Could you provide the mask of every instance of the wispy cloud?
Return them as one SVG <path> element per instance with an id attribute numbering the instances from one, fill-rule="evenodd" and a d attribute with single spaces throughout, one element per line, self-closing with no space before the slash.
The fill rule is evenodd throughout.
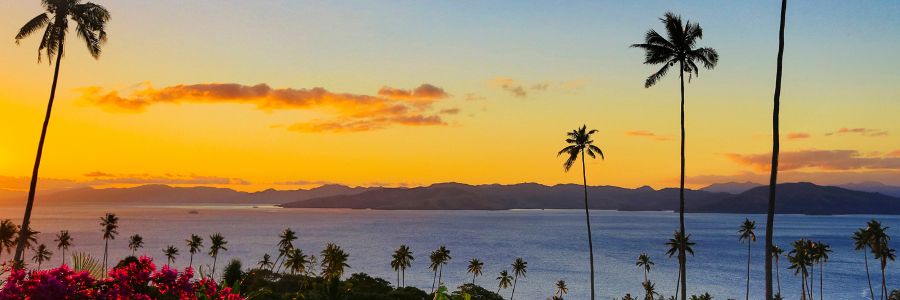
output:
<path id="1" fill-rule="evenodd" d="M 499 87 L 503 89 L 517 97 L 523 98 L 527 96 L 528 92 L 527 92 L 525 87 L 515 80 L 511 78 L 505 77 L 498 77 L 491 80 L 490 83 L 491 85 Z"/>
<path id="2" fill-rule="evenodd" d="M 788 133 L 787 136 L 788 140 L 797 140 L 806 139 L 810 138 L 810 134 L 802 132 L 791 132 L 793 133 Z"/>
<path id="3" fill-rule="evenodd" d="M 469 101 L 479 101 L 486 100 L 487 98 L 476 93 L 468 93 L 464 95 L 464 100 Z"/>
<path id="4" fill-rule="evenodd" d="M 439 115 L 431 112 L 436 102 L 450 97 L 443 89 L 430 84 L 423 84 L 413 89 L 401 89 L 389 87 L 381 87 L 376 96 L 345 93 L 335 93 L 320 87 L 310 88 L 272 88 L 266 84 L 246 85 L 231 83 L 210 83 L 187 85 L 176 85 L 160 88 L 155 88 L 147 82 L 130 91 L 106 91 L 99 87 L 88 87 L 79 89 L 82 101 L 100 106 L 114 111 L 141 112 L 156 104 L 171 104 L 194 103 L 199 104 L 232 103 L 254 105 L 257 109 L 265 111 L 294 109 L 320 111 L 333 117 L 329 119 L 300 122 L 288 127 L 294 131 L 311 132 L 331 131 L 336 132 L 364 131 L 386 128 L 393 125 L 432 126 L 446 124 Z M 297 128 L 314 128 L 317 130 L 297 130 Z M 121 96 L 124 92 L 128 92 L 128 96 Z"/>
<path id="5" fill-rule="evenodd" d="M 557 82 L 545 81 L 538 82 L 527 84 L 509 77 L 497 77 L 490 80 L 489 83 L 492 86 L 498 87 L 510 93 L 515 97 L 524 98 L 528 96 L 532 92 L 543 92 L 552 89 L 560 89 L 569 90 L 580 89 L 585 85 L 586 81 L 582 80 L 574 80 Z"/>
<path id="6" fill-rule="evenodd" d="M 896 150 L 895 150 L 888 153 L 887 156 L 892 157 L 900 157 L 900 149 Z"/>
<path id="7" fill-rule="evenodd" d="M 871 137 L 886 136 L 888 135 L 888 132 L 884 130 L 867 128 L 848 128 L 844 127 L 846 128 L 841 128 L 834 132 L 830 132 L 825 134 L 827 136 L 837 135 L 854 134 Z"/>
<path id="8" fill-rule="evenodd" d="M 625 133 L 626 136 L 635 137 L 639 137 L 652 139 L 658 141 L 664 141 L 669 140 L 669 138 L 664 136 L 659 135 L 650 131 L 644 130 L 632 130 Z"/>
<path id="9" fill-rule="evenodd" d="M 882 156 L 866 156 L 855 150 L 802 150 L 800 151 L 785 151 L 780 153 L 779 170 L 817 169 L 822 170 L 900 170 L 900 157 Z M 730 153 L 725 155 L 734 162 L 751 167 L 757 171 L 769 171 L 771 162 L 771 154 L 742 154 Z"/>

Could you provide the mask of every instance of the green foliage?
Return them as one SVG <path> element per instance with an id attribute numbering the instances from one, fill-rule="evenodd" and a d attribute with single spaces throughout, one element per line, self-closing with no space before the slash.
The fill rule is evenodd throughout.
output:
<path id="1" fill-rule="evenodd" d="M 237 259 L 232 259 L 226 266 L 223 272 L 222 279 L 226 286 L 232 286 L 236 283 L 240 281 L 243 276 L 242 265 L 241 261 Z"/>
<path id="2" fill-rule="evenodd" d="M 452 294 L 448 294 L 448 289 L 444 285 L 440 285 L 436 291 L 435 291 L 433 300 L 471 300 L 471 296 L 463 291 L 459 293 L 455 292 Z"/>
<path id="3" fill-rule="evenodd" d="M 703 293 L 705 294 L 697 295 L 692 295 L 690 298 L 690 300 L 711 300 L 714 298 L 708 293 Z"/>
<path id="4" fill-rule="evenodd" d="M 78 271 L 87 271 L 92 277 L 97 278 L 101 278 L 105 277 L 104 271 L 100 262 L 88 254 L 83 252 L 73 252 L 72 255 L 72 266 L 73 270 Z"/>
<path id="5" fill-rule="evenodd" d="M 900 290 L 892 290 L 892 291 L 889 296 L 888 300 L 900 300 Z"/>
<path id="6" fill-rule="evenodd" d="M 503 298 L 498 294 L 492 291 L 485 289 L 480 286 L 469 283 L 467 283 L 458 287 L 458 290 L 453 292 L 452 295 L 461 297 L 464 295 L 468 295 L 471 300 L 503 300 Z"/>

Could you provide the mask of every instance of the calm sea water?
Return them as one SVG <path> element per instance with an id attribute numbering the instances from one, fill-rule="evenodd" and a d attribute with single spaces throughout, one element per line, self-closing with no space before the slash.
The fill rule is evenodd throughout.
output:
<path id="1" fill-rule="evenodd" d="M 182 250 L 176 264 L 183 267 L 188 262 L 184 241 L 192 232 L 206 236 L 219 231 L 228 239 L 227 251 L 220 255 L 219 266 L 234 258 L 242 260 L 245 266 L 254 265 L 265 252 L 276 256 L 277 234 L 288 226 L 300 234 L 296 245 L 308 253 L 318 253 L 327 242 L 335 242 L 350 252 L 350 272 L 363 272 L 395 282 L 396 275 L 389 267 L 390 254 L 401 244 L 410 244 L 416 259 L 407 274 L 407 284 L 430 291 L 433 276 L 428 268 L 428 253 L 444 243 L 451 251 L 452 260 L 444 269 L 444 282 L 452 287 L 472 280 L 466 273 L 467 260 L 474 257 L 485 261 L 485 275 L 476 279 L 479 284 L 496 290 L 498 273 L 509 266 L 517 256 L 528 261 L 527 277 L 520 279 L 516 293 L 517 299 L 545 299 L 553 294 L 555 280 L 565 279 L 570 287 L 569 299 L 587 299 L 589 276 L 586 235 L 582 210 L 451 211 L 396 211 L 289 209 L 245 206 L 81 207 L 36 208 L 33 219 L 34 227 L 41 232 L 40 242 L 53 244 L 53 233 L 63 229 L 70 230 L 75 240 L 74 250 L 102 256 L 103 247 L 98 220 L 106 211 L 116 213 L 122 218 L 119 238 L 110 242 L 111 257 L 120 258 L 131 253 L 127 248 L 128 235 L 137 233 L 145 237 L 145 248 L 138 252 L 165 261 L 161 249 L 172 243 Z M 658 290 L 667 296 L 674 292 L 677 266 L 675 260 L 666 257 L 664 244 L 677 226 L 677 214 L 669 212 L 631 212 L 593 211 L 592 215 L 599 299 L 611 299 L 629 293 L 641 295 L 642 271 L 633 264 L 640 252 L 647 252 L 657 264 L 650 275 Z M 751 298 L 758 299 L 762 297 L 764 215 L 706 214 L 688 214 L 687 228 L 696 244 L 696 256 L 689 258 L 688 281 L 690 293 L 709 292 L 719 299 L 744 298 L 747 246 L 738 242 L 737 227 L 745 217 L 758 221 L 759 241 L 752 245 Z M 825 269 L 824 283 L 826 299 L 865 299 L 868 290 L 861 252 L 853 251 L 850 234 L 872 217 L 881 220 L 896 237 L 900 237 L 900 216 L 818 216 L 780 215 L 777 220 L 777 243 L 787 248 L 790 241 L 805 237 L 829 243 L 834 251 Z M 800 282 L 787 267 L 787 259 L 782 259 L 780 272 L 782 293 L 789 299 L 798 299 Z M 900 287 L 900 267 L 896 264 L 888 266 L 888 286 Z M 21 208 L 0 208 L 0 217 L 21 221 Z M 212 259 L 202 255 L 194 258 L 195 263 L 211 265 Z M 877 264 L 871 261 L 873 281 L 880 282 Z M 52 265 L 60 264 L 59 256 L 53 258 Z M 200 214 L 189 214 L 188 210 L 197 210 Z M 509 290 L 500 291 L 508 297 Z"/>

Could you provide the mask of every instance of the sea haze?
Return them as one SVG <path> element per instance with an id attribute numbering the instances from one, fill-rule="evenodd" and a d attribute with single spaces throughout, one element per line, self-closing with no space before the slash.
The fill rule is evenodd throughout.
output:
<path id="1" fill-rule="evenodd" d="M 183 241 L 192 233 L 206 236 L 219 231 L 228 239 L 228 250 L 219 257 L 220 268 L 232 258 L 242 259 L 245 267 L 253 266 L 265 252 L 276 256 L 277 234 L 286 227 L 296 230 L 300 238 L 295 244 L 309 254 L 318 254 L 327 242 L 335 242 L 349 251 L 349 273 L 363 272 L 395 282 L 396 276 L 389 266 L 391 252 L 403 243 L 411 246 L 416 259 L 407 274 L 407 284 L 430 291 L 432 280 L 426 256 L 441 244 L 447 244 L 453 259 L 444 269 L 444 283 L 454 287 L 472 279 L 465 273 L 466 261 L 474 257 L 485 261 L 485 275 L 476 282 L 496 291 L 496 275 L 521 255 L 528 263 L 527 278 L 520 279 L 516 294 L 525 299 L 545 299 L 553 294 L 555 280 L 566 279 L 570 288 L 569 299 L 586 299 L 588 277 L 586 233 L 582 210 L 420 211 L 392 210 L 291 209 L 268 206 L 203 204 L 186 206 L 170 205 L 161 206 L 91 205 L 39 207 L 34 210 L 33 227 L 42 232 L 39 241 L 52 246 L 53 234 L 61 229 L 70 230 L 75 238 L 73 251 L 86 251 L 101 258 L 103 247 L 98 218 L 108 211 L 121 217 L 120 235 L 109 244 L 112 257 L 119 258 L 129 254 L 127 239 L 130 234 L 142 234 L 147 245 L 137 253 L 151 255 L 158 262 L 164 261 L 162 249 L 172 243 L 182 251 L 175 264 L 183 268 L 189 259 Z M 658 290 L 668 296 L 673 293 L 676 277 L 676 260 L 666 258 L 664 244 L 677 226 L 677 214 L 669 212 L 592 211 L 599 299 L 621 298 L 625 293 L 641 295 L 642 272 L 633 263 L 641 252 L 647 252 L 657 264 L 650 275 Z M 687 214 L 687 227 L 696 243 L 696 256 L 689 258 L 688 280 L 690 292 L 710 292 L 718 299 L 743 298 L 747 246 L 738 242 L 737 227 L 745 217 L 758 221 L 759 242 L 752 244 L 751 298 L 760 298 L 763 282 L 763 251 L 764 215 L 724 214 Z M 808 238 L 829 243 L 834 250 L 825 270 L 825 293 L 832 299 L 861 299 L 867 288 L 861 252 L 853 251 L 850 235 L 872 217 L 881 220 L 896 237 L 900 232 L 900 217 L 871 215 L 831 216 L 778 215 L 776 242 L 785 248 L 795 239 Z M 787 259 L 782 259 L 780 269 L 782 292 L 790 299 L 798 299 L 800 282 L 787 267 Z M 21 221 L 21 207 L 0 207 L 0 217 Z M 900 268 L 890 265 L 887 276 L 890 286 L 900 286 Z M 212 261 L 204 254 L 194 258 L 195 264 L 209 265 Z M 871 262 L 873 279 L 880 277 L 874 268 L 877 264 Z M 50 265 L 60 263 L 60 257 L 54 256 Z"/>

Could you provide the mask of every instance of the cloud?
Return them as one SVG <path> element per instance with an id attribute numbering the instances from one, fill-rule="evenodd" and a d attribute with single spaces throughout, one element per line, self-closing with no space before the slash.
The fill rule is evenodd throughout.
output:
<path id="1" fill-rule="evenodd" d="M 81 93 L 80 100 L 112 110 L 138 113 L 144 111 L 150 106 L 163 103 L 172 104 L 190 103 L 203 104 L 226 103 L 254 105 L 259 110 L 267 111 L 295 109 L 300 110 L 314 110 L 330 115 L 332 120 L 301 122 L 297 124 L 313 123 L 336 124 L 377 124 L 377 126 L 352 126 L 353 128 L 370 130 L 387 128 L 392 125 L 446 125 L 439 115 L 430 113 L 434 103 L 450 96 L 443 89 L 429 84 L 423 84 L 411 90 L 383 87 L 378 92 L 378 96 L 344 93 L 335 93 L 320 87 L 295 89 L 296 88 L 272 88 L 266 84 L 246 85 L 231 83 L 210 83 L 187 85 L 176 85 L 155 89 L 149 82 L 139 85 L 126 96 L 122 96 L 120 90 L 106 91 L 98 87 L 89 87 L 78 89 Z M 323 131 L 347 132 L 339 129 L 348 126 L 315 126 Z M 423 122 L 414 120 L 428 120 Z"/>
<path id="2" fill-rule="evenodd" d="M 295 186 L 300 185 L 298 186 L 315 185 L 322 185 L 337 184 L 337 183 L 329 181 L 317 180 L 290 180 L 288 181 L 284 181 L 274 182 L 274 184 L 279 185 L 291 185 Z"/>
<path id="3" fill-rule="evenodd" d="M 499 87 L 511 93 L 516 97 L 522 98 L 527 97 L 527 92 L 525 88 L 519 83 L 515 80 L 511 78 L 505 77 L 498 77 L 491 80 L 490 83 L 491 85 Z"/>
<path id="4" fill-rule="evenodd" d="M 86 177 L 115 177 L 115 175 L 108 173 L 97 171 L 93 171 L 95 172 L 90 172 L 83 175 Z"/>
<path id="5" fill-rule="evenodd" d="M 454 115 L 458 114 L 461 110 L 458 108 L 450 108 L 446 109 L 443 109 L 438 112 L 441 114 Z"/>
<path id="6" fill-rule="evenodd" d="M 661 136 L 649 131 L 645 130 L 633 130 L 625 133 L 626 136 L 635 137 L 640 137 L 649 138 L 653 139 L 657 141 L 664 141 L 669 140 L 669 138 L 664 136 Z"/>
<path id="7" fill-rule="evenodd" d="M 800 151 L 786 151 L 780 153 L 779 166 L 780 171 L 804 169 L 833 170 L 900 170 L 900 157 L 880 156 L 865 156 L 854 150 L 804 150 Z M 749 166 L 758 171 L 768 171 L 771 163 L 771 154 L 742 154 L 730 153 L 725 156 L 739 164 Z"/>
<path id="8" fill-rule="evenodd" d="M 893 157 L 900 157 L 900 149 L 899 149 L 888 153 L 886 156 Z"/>
<path id="9" fill-rule="evenodd" d="M 824 134 L 827 136 L 850 134 L 856 134 L 870 137 L 887 136 L 888 132 L 883 130 L 867 128 L 848 128 L 844 127 L 837 130 L 837 131 Z"/>
<path id="10" fill-rule="evenodd" d="M 410 126 L 426 126 L 447 125 L 439 116 L 411 115 L 388 117 L 378 117 L 361 119 L 329 120 L 314 120 L 307 122 L 302 122 L 296 123 L 288 127 L 288 130 L 298 132 L 333 132 L 337 133 L 370 131 L 375 130 L 382 129 L 395 124 Z"/>
<path id="11" fill-rule="evenodd" d="M 810 134 L 801 132 L 791 132 L 793 133 L 788 133 L 787 136 L 788 140 L 795 140 L 806 139 L 810 138 Z"/>
<path id="12" fill-rule="evenodd" d="M 467 93 L 464 97 L 465 100 L 468 101 L 477 101 L 486 100 L 487 98 L 476 93 Z"/>

